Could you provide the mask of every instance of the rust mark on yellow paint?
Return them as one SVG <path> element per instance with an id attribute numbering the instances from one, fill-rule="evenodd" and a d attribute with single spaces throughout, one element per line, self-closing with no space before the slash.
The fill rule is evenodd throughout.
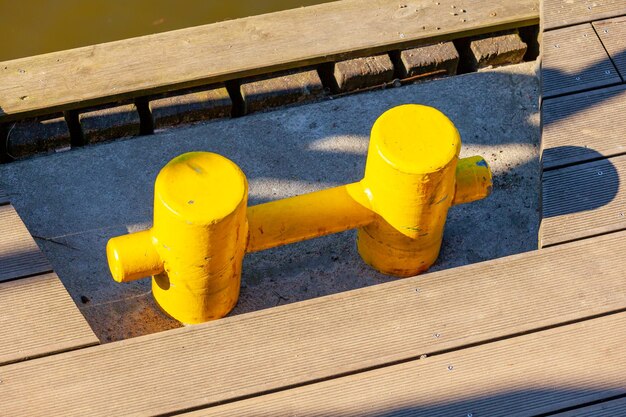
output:
<path id="1" fill-rule="evenodd" d="M 155 184 L 154 226 L 149 230 L 113 238 L 107 244 L 107 255 L 112 275 L 117 282 L 126 282 L 153 275 L 153 295 L 157 303 L 167 314 L 184 323 L 197 323 L 225 316 L 234 306 L 239 294 L 242 262 L 244 254 L 350 229 L 357 228 L 357 246 L 363 260 L 382 273 L 398 276 L 410 276 L 423 272 L 433 264 L 439 253 L 447 213 L 450 206 L 475 201 L 485 197 L 491 192 L 491 171 L 482 157 L 458 158 L 461 142 L 457 129 L 446 116 L 434 108 L 418 105 L 404 105 L 389 110 L 379 117 L 372 129 L 364 178 L 358 182 L 268 203 L 247 207 L 248 185 L 245 175 L 233 162 L 219 155 L 206 152 L 193 152 L 176 157 L 161 170 Z"/>

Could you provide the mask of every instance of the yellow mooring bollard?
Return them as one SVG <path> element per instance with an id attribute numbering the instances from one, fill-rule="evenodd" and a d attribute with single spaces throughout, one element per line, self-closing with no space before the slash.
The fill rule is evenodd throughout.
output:
<path id="1" fill-rule="evenodd" d="M 491 171 L 482 157 L 458 158 L 461 144 L 459 133 L 449 119 L 435 108 L 419 105 L 404 105 L 389 110 L 379 117 L 372 129 L 364 178 L 359 182 L 268 203 L 247 207 L 248 184 L 245 175 L 233 162 L 217 154 L 205 152 L 187 153 L 172 160 L 160 171 L 155 184 L 154 226 L 149 230 L 113 238 L 107 244 L 108 261 L 114 280 L 126 282 L 153 275 L 152 288 L 156 302 L 170 316 L 186 324 L 198 323 L 223 317 L 235 306 L 239 295 L 242 263 L 244 254 L 358 227 L 357 246 L 363 260 L 382 273 L 403 277 L 418 274 L 426 270 L 435 262 L 440 249 L 447 212 L 450 206 L 475 201 L 485 197 L 491 192 Z"/>

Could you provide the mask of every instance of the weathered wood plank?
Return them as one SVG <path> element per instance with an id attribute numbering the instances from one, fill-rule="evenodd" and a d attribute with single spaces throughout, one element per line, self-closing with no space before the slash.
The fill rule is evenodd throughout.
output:
<path id="1" fill-rule="evenodd" d="M 0 282 L 12 279 L 52 271 L 51 267 L 37 245 L 34 241 L 17 213 L 11 205 L 1 205 L 0 211 Z"/>
<path id="2" fill-rule="evenodd" d="M 547 100 L 543 101 L 542 112 L 543 129 L 542 134 L 542 161 L 544 169 L 552 169 L 562 166 L 626 153 L 626 124 L 624 120 L 626 113 L 626 84 L 599 90 L 590 91 Z"/>
<path id="3" fill-rule="evenodd" d="M 538 23 L 538 0 L 520 0 L 513 2 L 477 2 L 473 0 L 416 0 L 402 4 L 387 0 L 346 0 L 212 24 L 4 62 L 0 64 L 0 122 L 28 116 L 100 104 L 180 88 L 198 86 L 331 61 L 410 47 L 423 42 L 433 42 Z M 457 14 L 451 12 L 451 5 L 456 6 Z"/>
<path id="4" fill-rule="evenodd" d="M 186 414 L 196 416 L 342 416 L 533 416 L 626 393 L 626 363 L 622 360 L 626 353 L 626 312 L 523 336 L 349 376 Z"/>
<path id="5" fill-rule="evenodd" d="M 596 0 L 592 1 L 550 0 L 541 1 L 541 23 L 544 30 L 552 29 L 560 27 L 589 22 L 593 21 L 626 14 L 626 3 L 622 0 Z"/>
<path id="6" fill-rule="evenodd" d="M 626 288 L 623 284 L 624 257 L 626 232 L 612 235 L 389 283 L 175 330 L 1 367 L 2 382 L 0 389 L 4 414 L 14 415 L 26 412 L 33 415 L 128 415 L 165 414 L 209 405 L 353 372 L 497 338 L 626 308 Z M 157 395 L 128 395 L 129 386 L 135 394 L 159 391 Z M 599 336 L 594 332 L 594 342 L 584 345 L 596 348 Z M 620 366 L 609 359 L 610 366 Z"/>
<path id="7" fill-rule="evenodd" d="M 593 25 L 599 37 L 624 81 L 626 81 L 626 16 L 602 21 L 594 22 Z M 626 9 L 623 13 L 626 14 Z"/>
<path id="8" fill-rule="evenodd" d="M 543 36 L 542 49 L 542 93 L 544 98 L 620 83 L 621 79 L 601 43 L 591 24 L 586 24 L 545 32 Z"/>
<path id="9" fill-rule="evenodd" d="M 0 316 L 0 365 L 32 358 L 98 344 L 98 340 L 66 291 L 56 274 L 49 274 L 0 283 L 0 305 L 2 309 Z"/>
<path id="10" fill-rule="evenodd" d="M 626 398 L 621 398 L 579 408 L 562 413 L 554 414 L 554 417 L 608 417 L 606 416 L 615 417 L 619 417 L 626 416 Z"/>
<path id="11" fill-rule="evenodd" d="M 540 245 L 544 247 L 583 238 L 626 229 L 626 185 L 623 180 L 626 176 L 626 155 L 544 172 L 543 177 L 543 214 L 540 227 Z"/>

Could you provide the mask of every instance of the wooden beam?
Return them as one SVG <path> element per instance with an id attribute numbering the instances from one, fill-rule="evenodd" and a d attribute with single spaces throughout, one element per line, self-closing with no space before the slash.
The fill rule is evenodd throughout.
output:
<path id="1" fill-rule="evenodd" d="M 544 172 L 542 186 L 543 190 L 542 217 L 539 234 L 541 247 L 545 247 L 566 242 L 626 229 L 626 184 L 622 178 L 626 178 L 626 155 Z"/>
<path id="2" fill-rule="evenodd" d="M 604 0 L 584 1 L 560 0 L 543 0 L 541 10 L 541 23 L 544 30 L 547 30 L 577 24 L 584 23 L 616 16 L 626 15 L 626 3 L 622 0 Z"/>
<path id="3" fill-rule="evenodd" d="M 459 37 L 530 25 L 538 23 L 538 0 L 522 0 L 502 2 L 477 2 L 473 0 L 416 0 L 400 3 L 388 0 L 346 0 L 235 20 L 25 58 L 0 63 L 0 123 L 40 114 L 72 109 L 176 89 L 202 85 L 357 56 L 366 55 Z"/>
<path id="4" fill-rule="evenodd" d="M 582 407 L 562 413 L 554 414 L 553 417 L 595 417 L 610 416 L 615 417 L 622 416 L 626 416 L 626 398 L 620 398 L 591 405 Z"/>
<path id="5" fill-rule="evenodd" d="M 0 282 L 8 280 L 51 271 L 52 269 L 50 265 L 31 236 L 17 213 L 11 205 L 0 205 Z"/>
<path id="6" fill-rule="evenodd" d="M 54 273 L 0 283 L 0 365 L 98 344 L 98 340 L 83 317 L 58 278 Z"/>
<path id="7" fill-rule="evenodd" d="M 621 83 L 621 79 L 596 33 L 590 23 L 547 32 L 543 33 L 542 48 L 542 96 L 546 98 Z"/>
<path id="8" fill-rule="evenodd" d="M 552 169 L 573 164 L 622 154 L 626 152 L 626 125 L 623 121 L 626 113 L 626 84 L 606 88 L 545 100 L 542 106 L 542 162 L 544 170 Z"/>
<path id="9" fill-rule="evenodd" d="M 186 414 L 190 417 L 229 416 L 426 416 L 432 417 L 463 416 L 535 416 L 626 393 L 626 363 L 622 360 L 626 352 L 626 312 L 584 322 L 405 363 L 351 376 L 232 403 Z"/>
<path id="10" fill-rule="evenodd" d="M 167 414 L 239 399 L 413 359 L 436 353 L 626 309 L 626 288 L 623 284 L 626 232 L 402 280 L 183 328 L 1 367 L 0 396 L 5 414 L 76 415 Z M 520 352 L 545 368 L 556 367 L 563 346 L 550 344 L 551 349 L 536 350 L 520 348 L 511 360 L 503 353 L 490 364 L 504 372 L 520 359 Z M 592 340 L 583 339 L 585 348 L 602 352 L 598 347 L 601 342 L 617 355 L 624 355 L 623 333 L 624 323 L 592 334 Z M 618 360 L 609 355 L 598 370 L 615 367 L 622 382 L 624 373 Z M 463 374 L 463 363 L 454 363 L 460 373 L 449 373 L 446 366 L 436 369 L 448 378 Z M 567 359 L 567 368 L 574 371 L 585 355 Z M 427 390 L 431 378 L 423 377 L 420 386 Z M 467 389 L 480 390 L 481 384 L 472 382 Z M 486 382 L 493 373 L 480 372 Z M 524 379 L 527 375 L 520 371 L 514 375 Z M 566 344 L 579 339 L 562 339 Z"/>
<path id="11" fill-rule="evenodd" d="M 602 21 L 593 22 L 594 28 L 621 76 L 623 81 L 626 81 L 626 16 Z M 624 6 L 624 14 L 626 14 L 626 6 Z"/>

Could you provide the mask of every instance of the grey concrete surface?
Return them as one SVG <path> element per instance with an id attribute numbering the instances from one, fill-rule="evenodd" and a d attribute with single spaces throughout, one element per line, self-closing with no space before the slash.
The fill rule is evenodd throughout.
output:
<path id="1" fill-rule="evenodd" d="M 122 339 L 179 326 L 160 312 L 151 299 L 149 279 L 127 284 L 115 284 L 108 272 L 104 248 L 109 237 L 151 226 L 153 186 L 158 170 L 172 158 L 186 151 L 203 150 L 221 153 L 241 166 L 250 181 L 250 204 L 254 204 L 358 180 L 363 173 L 369 131 L 376 118 L 387 109 L 405 103 L 420 103 L 435 106 L 447 114 L 460 130 L 463 140 L 462 156 L 483 155 L 494 171 L 494 192 L 487 200 L 451 208 L 441 253 L 432 271 L 458 266 L 536 249 L 539 217 L 539 171 L 538 152 L 539 130 L 538 89 L 535 63 L 526 63 L 493 70 L 453 77 L 246 116 L 165 130 L 150 136 L 138 137 L 0 166 L 0 185 L 9 191 L 10 198 L 82 312 L 103 342 Z M 393 280 L 374 271 L 362 262 L 355 248 L 355 233 L 351 231 L 245 256 L 241 300 L 231 314 L 237 314 Z"/>

